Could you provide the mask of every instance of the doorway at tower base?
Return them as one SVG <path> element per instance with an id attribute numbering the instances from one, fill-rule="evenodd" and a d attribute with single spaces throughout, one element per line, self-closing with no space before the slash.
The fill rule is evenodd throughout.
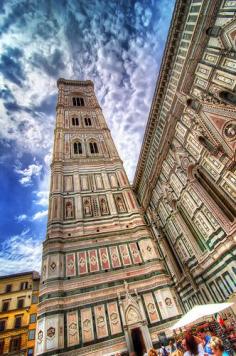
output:
<path id="1" fill-rule="evenodd" d="M 152 348 L 152 342 L 151 338 L 147 324 L 148 324 L 142 302 L 141 297 L 136 293 L 134 297 L 129 294 L 128 285 L 125 281 L 125 289 L 126 293 L 125 298 L 121 299 L 120 295 L 118 297 L 122 321 L 122 323 L 124 328 L 125 336 L 127 344 L 127 348 L 129 352 L 136 352 L 137 356 L 141 356 L 151 348 Z"/>

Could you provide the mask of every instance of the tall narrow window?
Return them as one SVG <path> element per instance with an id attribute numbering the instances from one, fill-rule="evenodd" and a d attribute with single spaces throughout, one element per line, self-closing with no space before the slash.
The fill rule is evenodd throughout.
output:
<path id="1" fill-rule="evenodd" d="M 5 330 L 6 328 L 6 319 L 2 319 L 1 321 L 0 319 L 0 330 L 1 332 Z"/>
<path id="2" fill-rule="evenodd" d="M 10 301 L 3 301 L 2 306 L 2 312 L 5 312 L 9 310 Z"/>
<path id="3" fill-rule="evenodd" d="M 4 354 L 3 353 L 4 347 L 4 340 L 0 340 L 0 355 Z"/>
<path id="4" fill-rule="evenodd" d="M 21 282 L 20 289 L 20 290 L 24 290 L 28 288 L 28 282 Z"/>
<path id="5" fill-rule="evenodd" d="M 79 120 L 76 116 L 75 121 L 75 125 L 78 126 L 79 126 Z"/>
<path id="6" fill-rule="evenodd" d="M 74 145 L 74 154 L 82 154 L 82 146 L 81 142 L 75 142 Z"/>
<path id="7" fill-rule="evenodd" d="M 22 309 L 24 306 L 24 298 L 19 298 L 21 299 L 18 299 L 17 307 L 18 309 Z"/>
<path id="8" fill-rule="evenodd" d="M 21 346 L 21 336 L 17 337 L 16 337 L 12 339 L 11 338 L 10 345 L 10 352 L 16 351 L 20 350 Z"/>
<path id="9" fill-rule="evenodd" d="M 92 125 L 91 120 L 90 118 L 85 118 L 85 125 L 87 126 L 91 126 Z"/>
<path id="10" fill-rule="evenodd" d="M 73 116 L 72 121 L 72 125 L 75 126 L 75 118 Z"/>
<path id="11" fill-rule="evenodd" d="M 90 144 L 90 151 L 92 154 L 97 153 L 98 153 L 98 147 L 96 142 L 90 142 L 89 146 Z"/>
<path id="12" fill-rule="evenodd" d="M 15 319 L 15 328 L 20 328 L 22 324 L 22 316 L 16 316 Z"/>
<path id="13" fill-rule="evenodd" d="M 12 286 L 13 285 L 9 284 L 7 285 L 6 286 L 6 293 L 8 293 L 12 291 Z"/>

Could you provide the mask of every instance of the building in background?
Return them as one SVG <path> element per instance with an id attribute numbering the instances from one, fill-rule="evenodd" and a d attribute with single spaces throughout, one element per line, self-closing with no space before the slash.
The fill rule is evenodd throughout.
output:
<path id="1" fill-rule="evenodd" d="M 179 293 L 185 312 L 197 303 L 221 302 L 227 300 L 236 290 L 235 242 L 236 232 L 235 218 L 236 214 L 236 158 L 235 154 L 236 144 L 236 22 L 236 1 L 186 1 L 178 0 L 176 4 L 146 129 L 134 182 L 134 188 L 138 201 L 144 210 L 168 269 Z"/>
<path id="2" fill-rule="evenodd" d="M 13 355 L 34 355 L 35 336 L 37 316 L 37 311 L 39 288 L 39 275 L 36 271 L 30 272 L 22 273 L 0 277 L 0 355 L 4 354 Z"/>
<path id="3" fill-rule="evenodd" d="M 126 175 L 101 109 L 97 101 L 92 81 L 82 81 L 58 79 L 58 97 L 51 180 L 47 236 L 44 242 L 37 333 L 37 354 L 53 355 L 57 352 L 68 355 L 104 355 L 129 350 L 136 350 L 138 355 L 142 350 L 148 350 L 158 338 L 159 331 L 166 329 L 181 313 L 173 286 L 173 282 L 163 265 L 158 251 L 153 241 L 153 236 L 145 222 Z"/>

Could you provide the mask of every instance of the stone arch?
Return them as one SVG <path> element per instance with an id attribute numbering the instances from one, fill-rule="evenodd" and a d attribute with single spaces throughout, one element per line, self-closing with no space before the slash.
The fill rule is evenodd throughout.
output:
<path id="1" fill-rule="evenodd" d="M 131 304 L 126 308 L 125 315 L 125 320 L 127 325 L 130 325 L 138 323 L 142 321 L 141 315 L 140 312 L 136 306 L 132 304 Z"/>

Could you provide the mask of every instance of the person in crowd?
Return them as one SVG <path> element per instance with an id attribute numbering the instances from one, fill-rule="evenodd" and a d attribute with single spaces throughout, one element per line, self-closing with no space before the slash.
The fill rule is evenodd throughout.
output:
<path id="1" fill-rule="evenodd" d="M 176 352 L 177 347 L 176 349 L 176 345 L 173 340 L 170 340 L 169 343 L 168 347 L 167 348 L 167 349 L 169 353 L 170 354 L 172 354 L 175 350 Z"/>
<path id="2" fill-rule="evenodd" d="M 176 350 L 170 355 L 173 356 L 182 356 L 184 355 L 183 350 L 183 349 L 182 345 L 180 341 L 178 342 L 177 340 L 176 345 Z"/>
<path id="3" fill-rule="evenodd" d="M 188 333 L 185 338 L 185 343 L 184 341 L 183 345 L 186 349 L 184 356 L 204 356 L 204 350 L 202 344 L 197 342 L 195 338 L 192 334 Z"/>
<path id="4" fill-rule="evenodd" d="M 207 333 L 204 329 L 200 329 L 198 333 L 198 337 L 202 340 L 203 347 L 205 352 L 206 353 L 210 355 L 212 355 L 212 351 L 210 347 L 211 335 L 211 333 L 209 332 Z"/>
<path id="5" fill-rule="evenodd" d="M 210 344 L 211 349 L 214 356 L 229 356 L 229 353 L 225 351 L 224 350 L 223 343 L 221 339 L 217 337 L 213 336 L 211 339 Z"/>
<path id="6" fill-rule="evenodd" d="M 158 356 L 158 355 L 157 351 L 153 348 L 148 351 L 148 356 Z"/>
<path id="7" fill-rule="evenodd" d="M 169 354 L 167 350 L 164 345 L 165 344 L 162 344 L 160 349 L 159 352 L 161 356 L 168 356 Z"/>

